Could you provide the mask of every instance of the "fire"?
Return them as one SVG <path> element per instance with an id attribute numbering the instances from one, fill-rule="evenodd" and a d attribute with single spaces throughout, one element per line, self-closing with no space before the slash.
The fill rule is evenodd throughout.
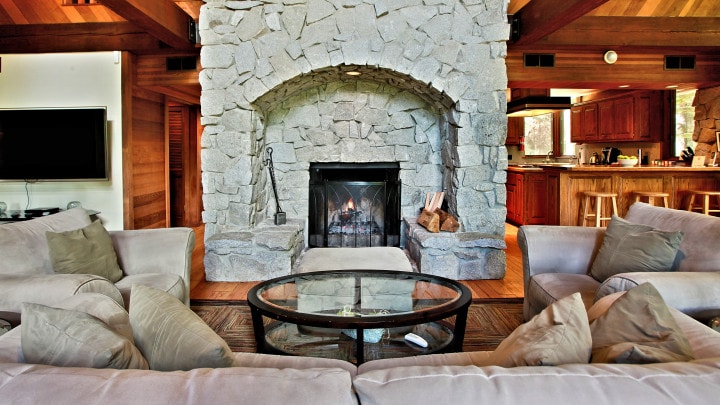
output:
<path id="1" fill-rule="evenodd" d="M 347 204 L 348 211 L 353 210 L 355 210 L 355 206 L 353 201 L 352 198 L 350 198 Z"/>

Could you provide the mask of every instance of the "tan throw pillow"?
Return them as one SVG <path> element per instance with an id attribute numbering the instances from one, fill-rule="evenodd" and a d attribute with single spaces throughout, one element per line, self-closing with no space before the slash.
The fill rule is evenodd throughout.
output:
<path id="1" fill-rule="evenodd" d="M 207 368 L 229 367 L 233 362 L 233 355 L 227 343 L 219 336 L 191 310 L 175 297 L 163 291 L 137 284 L 132 287 L 129 309 L 130 319 L 136 344 L 148 361 L 150 369 L 166 371 L 181 370 L 189 370 L 197 368 Z"/>
<path id="2" fill-rule="evenodd" d="M 117 333 L 131 341 L 134 345 L 134 340 L 128 312 L 119 304 L 113 299 L 103 294 L 97 293 L 80 293 L 67 298 L 53 307 L 60 309 L 72 310 L 86 313 L 100 320 Z"/>
<path id="3" fill-rule="evenodd" d="M 586 312 L 580 293 L 576 293 L 557 301 L 545 309 L 526 323 L 521 325 L 506 338 L 488 358 L 488 364 L 496 365 L 504 367 L 527 366 L 547 366 L 576 363 L 588 363 L 590 358 L 592 342 Z"/>
<path id="4" fill-rule="evenodd" d="M 674 270 L 674 265 L 678 250 L 683 238 L 683 232 L 667 232 L 657 230 L 650 226 L 638 224 L 633 224 L 617 216 L 613 216 L 608 226 L 601 246 L 590 270 L 590 276 L 601 282 L 616 274 L 631 272 L 664 272 Z"/>
<path id="5" fill-rule="evenodd" d="M 24 303 L 21 318 L 21 345 L 24 358 L 27 363 L 42 364 L 64 367 L 82 367 L 128 369 L 148 369 L 148 364 L 138 349 L 127 339 L 123 337 L 97 318 L 83 312 L 49 307 L 40 304 Z"/>
<path id="6" fill-rule="evenodd" d="M 619 296 L 606 311 L 590 324 L 593 345 L 592 354 L 592 363 L 626 363 L 641 364 L 692 360 L 694 356 L 688 340 L 675 321 L 663 299 L 652 284 L 644 283 Z"/>
<path id="7" fill-rule="evenodd" d="M 91 274 L 106 278 L 114 283 L 122 279 L 123 273 L 118 264 L 116 253 L 113 246 L 111 237 L 100 221 L 96 220 L 85 228 L 58 233 L 52 232 L 46 232 L 51 262 L 55 273 L 72 274 Z"/>

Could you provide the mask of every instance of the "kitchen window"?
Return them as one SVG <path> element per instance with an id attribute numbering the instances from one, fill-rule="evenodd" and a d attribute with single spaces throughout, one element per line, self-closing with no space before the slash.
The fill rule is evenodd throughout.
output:
<path id="1" fill-rule="evenodd" d="M 524 118 L 524 137 L 525 156 L 545 157 L 551 150 L 553 156 L 575 156 L 575 144 L 570 141 L 570 110 L 560 110 L 560 111 Z"/>

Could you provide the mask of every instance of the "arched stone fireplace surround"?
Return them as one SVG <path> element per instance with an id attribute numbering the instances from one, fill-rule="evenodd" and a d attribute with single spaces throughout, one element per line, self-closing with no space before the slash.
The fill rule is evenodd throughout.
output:
<path id="1" fill-rule="evenodd" d="M 202 172 L 206 254 L 205 263 L 207 280 L 251 281 L 289 274 L 308 237 L 304 233 L 308 210 L 308 170 L 311 162 L 399 162 L 402 187 L 401 204 L 404 231 L 402 243 L 423 272 L 454 278 L 501 278 L 505 272 L 504 237 L 507 154 L 504 146 L 507 124 L 505 113 L 507 77 L 505 67 L 506 41 L 509 33 L 505 0 L 320 0 L 250 1 L 206 0 L 200 15 L 201 56 Z M 424 202 L 426 192 L 445 191 L 449 210 L 462 225 L 458 233 L 429 234 L 413 222 Z M 277 226 L 271 221 L 276 207 L 265 161 L 267 147 L 272 147 L 280 203 L 287 216 L 288 224 Z"/>

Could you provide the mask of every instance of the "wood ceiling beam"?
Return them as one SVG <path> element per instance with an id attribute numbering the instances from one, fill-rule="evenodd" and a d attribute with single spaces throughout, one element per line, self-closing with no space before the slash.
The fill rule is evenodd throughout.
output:
<path id="1" fill-rule="evenodd" d="M 161 49 L 161 43 L 154 37 L 148 34 L 130 22 L 117 22 L 113 23 L 84 23 L 0 25 L 0 53 L 43 53 L 66 52 L 82 52 L 125 50 L 129 51 Z"/>
<path id="2" fill-rule="evenodd" d="M 668 47 L 720 47 L 720 17 L 595 17 L 589 16 L 580 18 L 533 44 L 539 46 L 552 46 L 581 45 L 585 47 L 589 46 Z"/>
<path id="3" fill-rule="evenodd" d="M 103 0 L 102 4 L 117 14 L 135 24 L 171 47 L 178 49 L 193 49 L 196 45 L 190 42 L 188 34 L 188 26 L 190 17 L 170 0 Z"/>
<path id="4" fill-rule="evenodd" d="M 520 25 L 520 36 L 516 43 L 525 45 L 533 43 L 543 38 L 560 29 L 571 22 L 583 16 L 609 0 L 532 0 L 524 7 L 519 11 Z"/>

